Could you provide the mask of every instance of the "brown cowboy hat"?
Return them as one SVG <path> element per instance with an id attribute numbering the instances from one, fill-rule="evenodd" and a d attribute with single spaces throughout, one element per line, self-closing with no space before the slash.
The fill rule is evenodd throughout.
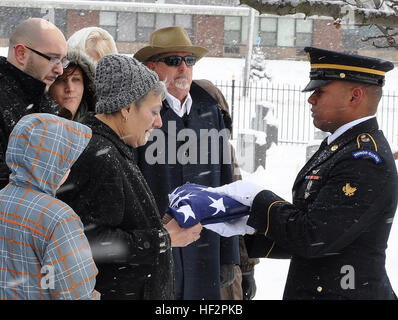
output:
<path id="1" fill-rule="evenodd" d="M 197 60 L 201 59 L 204 56 L 209 52 L 206 48 L 198 46 L 193 46 L 185 29 L 177 26 L 169 27 L 156 30 L 151 34 L 150 38 L 149 45 L 141 49 L 135 53 L 134 58 L 142 62 L 146 62 L 150 57 L 163 53 L 172 52 L 190 52 L 194 54 Z"/>

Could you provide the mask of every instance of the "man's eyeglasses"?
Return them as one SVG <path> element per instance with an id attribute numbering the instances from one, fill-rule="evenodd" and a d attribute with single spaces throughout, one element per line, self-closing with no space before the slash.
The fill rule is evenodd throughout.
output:
<path id="1" fill-rule="evenodd" d="M 171 66 L 180 66 L 183 60 L 186 64 L 188 66 L 193 66 L 196 62 L 196 58 L 194 55 L 190 55 L 183 57 L 184 56 L 171 55 L 173 56 L 169 56 L 157 59 L 158 60 L 154 60 L 154 62 L 164 62 L 166 65 Z"/>
<path id="2" fill-rule="evenodd" d="M 61 64 L 63 68 L 67 68 L 70 62 L 65 58 L 62 60 L 61 60 L 57 58 L 48 56 L 38 51 L 27 46 L 25 46 L 26 48 L 39 55 L 50 61 L 50 63 L 55 65 L 60 64 Z"/>

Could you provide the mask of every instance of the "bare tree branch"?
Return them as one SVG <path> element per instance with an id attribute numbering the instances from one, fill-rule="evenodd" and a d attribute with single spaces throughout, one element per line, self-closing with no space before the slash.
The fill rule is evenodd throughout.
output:
<path id="1" fill-rule="evenodd" d="M 354 14 L 355 20 L 353 23 L 361 25 L 374 25 L 378 24 L 391 27 L 394 27 L 398 25 L 398 13 L 392 9 L 397 10 L 398 1 L 392 1 L 390 6 L 383 6 L 382 2 L 376 0 L 379 9 L 376 9 L 376 3 L 373 7 L 369 6 L 364 6 L 362 1 L 356 0 L 347 1 L 307 0 L 303 0 L 299 1 L 295 0 L 282 0 L 278 1 L 268 0 L 240 0 L 240 4 L 245 4 L 256 9 L 262 14 L 264 13 L 280 15 L 281 16 L 301 13 L 307 16 L 320 16 L 331 17 L 334 19 L 346 17 L 349 8 Z"/>
<path id="2" fill-rule="evenodd" d="M 338 28 L 347 21 L 348 16 L 352 19 L 348 21 L 351 25 L 360 26 L 373 25 L 377 27 L 382 34 L 360 39 L 366 43 L 372 41 L 373 46 L 380 48 L 387 48 L 392 47 L 398 49 L 398 34 L 397 30 L 398 22 L 398 0 L 389 1 L 381 0 L 343 0 L 339 1 L 327 0 L 282 0 L 278 1 L 270 0 L 240 0 L 240 4 L 245 4 L 258 10 L 261 14 L 265 13 L 283 16 L 301 13 L 307 16 L 319 16 L 330 17 L 334 19 L 334 25 Z"/>

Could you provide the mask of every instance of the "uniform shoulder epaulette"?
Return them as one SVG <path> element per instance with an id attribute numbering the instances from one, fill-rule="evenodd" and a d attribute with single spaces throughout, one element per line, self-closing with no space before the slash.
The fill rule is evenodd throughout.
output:
<path id="1" fill-rule="evenodd" d="M 358 159 L 363 157 L 372 159 L 376 164 L 380 163 L 381 162 L 381 158 L 379 154 L 377 153 L 378 149 L 377 143 L 376 142 L 372 135 L 368 133 L 362 133 L 357 136 L 356 141 L 357 148 L 358 150 L 353 152 L 352 154 L 354 158 Z"/>

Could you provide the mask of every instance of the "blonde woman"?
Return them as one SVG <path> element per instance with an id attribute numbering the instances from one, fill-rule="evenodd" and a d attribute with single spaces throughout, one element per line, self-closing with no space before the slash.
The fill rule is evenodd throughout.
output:
<path id="1" fill-rule="evenodd" d="M 99 27 L 87 27 L 77 31 L 69 38 L 67 42 L 68 48 L 76 48 L 81 50 L 85 52 L 96 62 L 105 55 L 118 53 L 115 41 L 108 31 Z"/>

